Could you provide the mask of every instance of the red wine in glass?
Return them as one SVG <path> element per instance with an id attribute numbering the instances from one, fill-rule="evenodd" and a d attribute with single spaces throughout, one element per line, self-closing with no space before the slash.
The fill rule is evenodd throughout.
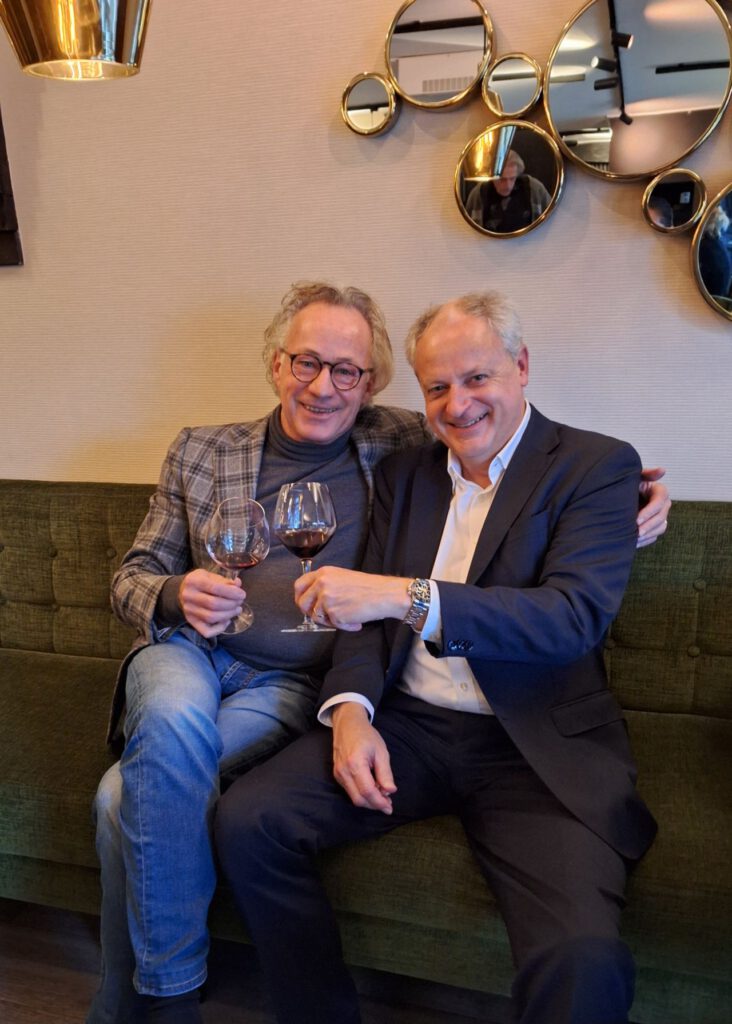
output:
<path id="1" fill-rule="evenodd" d="M 208 527 L 205 540 L 206 548 L 211 558 L 227 578 L 236 579 L 240 571 L 248 569 L 260 563 L 268 555 L 270 544 L 270 532 L 264 508 L 256 501 L 242 496 L 238 496 L 221 501 L 214 513 Z M 254 616 L 251 608 L 245 601 L 239 614 L 235 616 L 223 631 L 226 636 L 244 631 L 251 626 Z"/>
<path id="2" fill-rule="evenodd" d="M 310 572 L 313 558 L 326 545 L 336 528 L 336 515 L 327 485 L 312 481 L 287 484 L 280 489 L 275 510 L 273 526 L 274 532 L 285 547 L 300 559 L 302 572 Z M 332 627 L 319 626 L 306 615 L 301 624 L 290 629 L 283 629 L 282 632 L 295 632 L 332 631 Z"/>
<path id="3" fill-rule="evenodd" d="M 275 533 L 286 548 L 302 560 L 310 560 L 323 549 L 333 534 L 326 529 L 287 529 Z"/>

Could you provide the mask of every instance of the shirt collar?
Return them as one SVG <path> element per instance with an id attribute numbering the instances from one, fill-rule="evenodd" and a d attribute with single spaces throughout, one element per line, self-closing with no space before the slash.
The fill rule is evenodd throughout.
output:
<path id="1" fill-rule="evenodd" d="M 448 448 L 448 456 L 447 469 L 452 481 L 453 492 L 459 484 L 465 487 L 471 487 L 481 490 L 488 490 L 496 486 L 509 464 L 522 438 L 528 424 L 531 413 L 531 405 L 526 401 L 524 414 L 518 428 L 506 444 L 492 460 L 488 469 L 490 483 L 487 488 L 482 488 L 478 485 L 466 480 L 462 474 L 458 458 Z"/>

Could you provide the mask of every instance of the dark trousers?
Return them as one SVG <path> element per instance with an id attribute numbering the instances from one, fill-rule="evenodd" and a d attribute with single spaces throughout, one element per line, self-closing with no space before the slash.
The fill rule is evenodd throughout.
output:
<path id="1" fill-rule="evenodd" d="M 437 708 L 396 691 L 382 703 L 374 722 L 389 750 L 396 785 L 391 816 L 353 806 L 332 775 L 332 733 L 321 726 L 234 783 L 219 802 L 215 832 L 220 861 L 259 953 L 266 985 L 280 1024 L 357 1024 L 359 1017 L 355 988 L 342 960 L 337 924 L 319 877 L 315 856 L 321 851 L 348 842 L 378 835 L 407 822 L 446 813 L 457 814 L 506 923 L 518 974 L 512 992 L 520 1024 L 624 1024 L 633 998 L 634 964 L 618 933 L 626 875 L 626 864 L 614 850 L 570 814 L 536 776 L 496 719 Z"/>

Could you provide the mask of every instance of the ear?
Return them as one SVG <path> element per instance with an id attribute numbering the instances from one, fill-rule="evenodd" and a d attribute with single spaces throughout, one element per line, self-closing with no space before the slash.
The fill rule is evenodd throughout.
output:
<path id="1" fill-rule="evenodd" d="M 362 406 L 366 404 L 371 400 L 374 391 L 373 374 L 366 374 L 367 380 L 363 393 Z"/>
<path id="2" fill-rule="evenodd" d="M 528 385 L 529 375 L 529 354 L 526 346 L 522 346 L 516 358 L 516 364 L 519 371 L 520 379 L 520 383 L 524 386 Z"/>
<path id="3" fill-rule="evenodd" d="M 272 366 L 272 378 L 275 390 L 279 396 L 281 378 L 284 371 L 284 353 L 278 349 L 273 357 Z"/>

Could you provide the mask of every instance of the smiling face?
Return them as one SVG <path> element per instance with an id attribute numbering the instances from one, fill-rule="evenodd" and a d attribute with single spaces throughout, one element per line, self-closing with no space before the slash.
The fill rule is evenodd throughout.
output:
<path id="1" fill-rule="evenodd" d="M 448 446 L 459 460 L 464 477 L 485 487 L 489 483 L 488 468 L 493 458 L 506 444 L 520 425 L 525 409 L 523 390 L 528 381 L 528 351 L 522 346 L 515 362 L 505 349 L 501 341 L 484 320 L 464 313 L 452 305 L 444 306 L 418 341 L 415 352 L 414 368 L 425 398 L 426 414 L 433 433 Z"/>
<path id="2" fill-rule="evenodd" d="M 371 374 L 365 373 L 354 389 L 340 392 L 333 385 L 328 367 L 324 366 L 320 374 L 311 382 L 303 383 L 292 375 L 290 358 L 281 350 L 275 354 L 272 369 L 273 381 L 281 403 L 281 420 L 284 431 L 293 440 L 326 444 L 351 429 L 361 407 L 372 393 Z M 321 302 L 315 302 L 302 308 L 292 319 L 282 347 L 292 355 L 310 354 L 330 363 L 345 361 L 364 369 L 372 366 L 372 341 L 370 328 L 363 316 L 355 308 L 334 306 Z"/>

